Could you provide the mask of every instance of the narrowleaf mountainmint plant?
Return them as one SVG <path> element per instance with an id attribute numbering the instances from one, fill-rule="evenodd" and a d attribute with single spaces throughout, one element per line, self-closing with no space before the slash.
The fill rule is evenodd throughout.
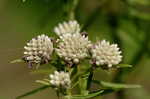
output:
<path id="1" fill-rule="evenodd" d="M 54 67 L 52 71 L 55 73 L 50 72 L 47 79 L 41 80 L 37 80 L 36 82 L 40 83 L 45 85 L 45 86 L 32 91 L 26 94 L 19 96 L 19 98 L 29 95 L 37 90 L 43 90 L 43 89 L 51 87 L 52 88 L 57 92 L 57 96 L 60 97 L 60 96 L 65 99 L 86 99 L 90 98 L 93 99 L 93 97 L 99 96 L 110 92 L 109 90 L 115 91 L 120 89 L 127 88 L 136 88 L 140 86 L 136 85 L 129 85 L 113 83 L 103 81 L 99 81 L 94 79 L 93 76 L 94 71 L 99 68 L 107 70 L 112 68 L 112 67 L 117 69 L 117 68 L 122 66 L 120 63 L 122 60 L 121 50 L 119 48 L 117 44 L 110 44 L 110 42 L 105 40 L 99 41 L 96 43 L 92 43 L 88 38 L 88 36 L 83 35 L 83 32 L 81 32 L 80 26 L 77 21 L 73 20 L 70 21 L 61 23 L 57 26 L 54 29 L 54 31 L 58 37 L 56 43 L 52 42 L 51 38 L 43 34 L 38 36 L 27 43 L 27 45 L 23 48 L 25 49 L 23 59 L 23 61 L 28 63 L 31 66 L 36 65 L 34 66 L 43 65 L 46 63 L 50 65 L 50 67 Z M 99 89 L 95 90 L 90 89 L 92 85 L 92 83 L 96 83 L 98 85 L 96 86 L 101 86 L 101 88 L 97 87 Z M 75 92 L 77 88 L 78 94 L 79 95 L 74 95 L 73 91 L 75 90 Z M 38 72 L 38 69 L 42 69 L 42 67 L 40 67 L 36 69 Z M 124 67 L 128 67 L 130 65 L 122 64 L 127 66 Z M 93 67 L 94 66 L 97 68 L 93 69 Z M 84 60 L 88 60 L 89 61 L 84 61 Z M 84 69 L 80 68 L 84 67 Z M 89 64 L 89 66 L 86 65 Z"/>

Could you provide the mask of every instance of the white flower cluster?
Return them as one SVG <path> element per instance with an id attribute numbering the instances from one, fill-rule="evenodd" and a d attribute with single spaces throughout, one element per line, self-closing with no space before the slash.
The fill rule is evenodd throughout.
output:
<path id="1" fill-rule="evenodd" d="M 120 63 L 122 59 L 121 52 L 118 47 L 117 44 L 111 44 L 107 41 L 103 40 L 92 46 L 91 42 L 89 41 L 87 36 L 82 34 L 80 30 L 80 26 L 77 21 L 73 20 L 73 21 L 64 22 L 59 24 L 58 26 L 54 28 L 54 31 L 59 37 L 55 50 L 58 56 L 63 59 L 67 63 L 71 66 L 74 64 L 78 64 L 80 61 L 89 56 L 90 56 L 89 51 L 91 51 L 91 58 L 94 64 L 98 65 L 96 66 L 102 65 L 102 66 L 106 65 L 107 67 L 111 67 Z M 24 56 L 24 60 L 30 64 L 30 65 L 35 64 L 41 64 L 49 62 L 51 54 L 52 54 L 54 47 L 53 49 L 53 44 L 51 39 L 47 36 L 44 34 L 32 39 L 24 48 L 25 48 Z"/>
<path id="2" fill-rule="evenodd" d="M 112 67 L 112 65 L 116 65 L 120 63 L 122 59 L 122 56 L 119 54 L 121 54 L 121 50 L 120 52 L 119 49 L 117 45 L 118 44 L 111 44 L 107 41 L 103 40 L 102 41 L 96 44 L 91 50 L 92 54 L 92 58 L 95 59 L 95 64 L 98 65 L 108 65 L 108 67 Z"/>
<path id="3" fill-rule="evenodd" d="M 65 22 L 58 24 L 59 25 L 54 28 L 54 32 L 61 38 L 63 38 L 61 37 L 67 34 L 81 33 L 80 32 L 80 26 L 77 21 L 73 20 L 71 21 Z"/>
<path id="4" fill-rule="evenodd" d="M 88 49 L 91 45 L 91 43 L 88 39 L 88 37 L 83 36 L 79 33 L 74 33 L 76 34 L 72 34 L 64 36 L 61 40 L 58 45 L 58 48 L 56 50 L 57 54 L 62 58 L 69 62 L 78 63 L 79 63 L 80 59 L 82 59 L 88 56 Z"/>
<path id="5" fill-rule="evenodd" d="M 49 75 L 50 79 L 51 79 L 50 82 L 53 86 L 57 87 L 68 88 L 70 87 L 71 80 L 70 79 L 69 73 L 61 71 L 62 72 L 55 71 L 54 74 Z"/>
<path id="6" fill-rule="evenodd" d="M 31 41 L 30 40 L 24 48 L 25 49 L 24 56 L 24 60 L 28 62 L 30 65 L 35 64 L 40 64 L 48 62 L 50 59 L 50 55 L 52 54 L 53 50 L 53 43 L 52 43 L 50 38 L 47 36 L 43 34 L 44 35 L 40 35 L 35 38 L 34 37 Z"/>

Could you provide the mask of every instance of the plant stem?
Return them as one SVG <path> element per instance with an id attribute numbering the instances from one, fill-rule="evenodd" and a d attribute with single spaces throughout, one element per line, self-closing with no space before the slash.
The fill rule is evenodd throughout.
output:
<path id="1" fill-rule="evenodd" d="M 71 88 L 67 89 L 67 94 L 68 98 L 67 96 L 66 99 L 71 99 L 70 95 L 71 96 L 72 95 L 71 92 Z"/>

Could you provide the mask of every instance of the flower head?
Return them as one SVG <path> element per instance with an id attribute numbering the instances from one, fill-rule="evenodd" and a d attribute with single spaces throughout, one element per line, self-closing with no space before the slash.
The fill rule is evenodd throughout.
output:
<path id="1" fill-rule="evenodd" d="M 121 50 L 120 52 L 119 49 L 117 45 L 118 44 L 111 44 L 107 41 L 103 40 L 102 41 L 97 43 L 98 44 L 95 44 L 91 50 L 92 55 L 92 59 L 96 62 L 95 63 L 97 66 L 102 65 L 107 65 L 109 67 L 113 67 L 111 66 L 116 65 L 120 63 L 122 59 L 122 56 L 119 54 L 121 54 Z"/>
<path id="2" fill-rule="evenodd" d="M 55 71 L 54 74 L 50 74 L 49 76 L 51 80 L 50 81 L 51 84 L 56 87 L 67 88 L 71 87 L 70 86 L 70 84 L 71 82 L 69 73 L 61 71 L 62 72 Z"/>
<path id="3" fill-rule="evenodd" d="M 90 47 L 91 43 L 88 39 L 87 37 L 83 36 L 79 33 L 75 33 L 77 34 L 70 34 L 69 36 L 69 34 L 63 37 L 60 42 L 59 41 L 58 48 L 56 50 L 57 54 L 62 58 L 69 63 L 70 62 L 75 63 L 79 63 L 79 60 L 82 59 L 83 59 L 88 56 L 88 48 Z"/>
<path id="4" fill-rule="evenodd" d="M 53 50 L 53 43 L 52 43 L 50 38 L 47 36 L 43 34 L 44 35 L 40 35 L 35 38 L 34 37 L 31 41 L 30 40 L 24 48 L 25 49 L 24 53 L 24 57 L 23 59 L 31 65 L 36 64 L 40 64 L 47 63 L 50 59 L 50 55 L 52 54 Z"/>
<path id="5" fill-rule="evenodd" d="M 59 25 L 54 28 L 54 31 L 61 39 L 61 35 L 62 36 L 69 33 L 70 34 L 79 33 L 80 31 L 80 26 L 77 21 L 73 20 L 67 22 L 65 22 L 58 24 Z"/>

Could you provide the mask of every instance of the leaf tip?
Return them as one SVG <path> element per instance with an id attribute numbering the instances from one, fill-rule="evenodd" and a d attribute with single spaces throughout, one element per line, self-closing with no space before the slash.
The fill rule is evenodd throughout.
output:
<path id="1" fill-rule="evenodd" d="M 22 59 L 21 59 L 17 59 L 9 62 L 13 64 L 14 63 L 24 62 L 23 61 Z"/>

